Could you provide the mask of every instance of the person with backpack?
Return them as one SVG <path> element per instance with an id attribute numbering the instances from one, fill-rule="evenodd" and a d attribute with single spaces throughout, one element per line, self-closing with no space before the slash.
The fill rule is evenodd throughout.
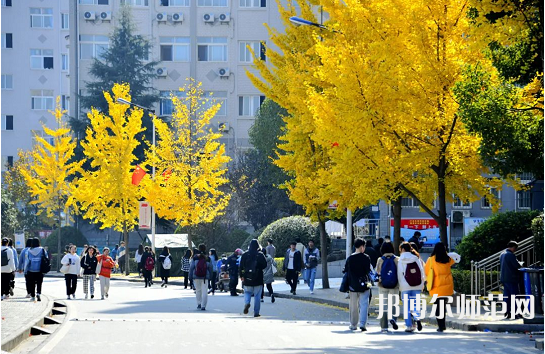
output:
<path id="1" fill-rule="evenodd" d="M 75 300 L 75 294 L 77 287 L 77 279 L 80 273 L 81 266 L 81 262 L 80 258 L 76 253 L 77 249 L 76 245 L 69 246 L 69 252 L 65 254 L 61 260 L 62 267 L 66 267 L 66 271 L 64 275 L 66 287 L 67 299 L 70 300 L 71 295 Z"/>
<path id="2" fill-rule="evenodd" d="M 305 248 L 303 257 L 306 271 L 306 281 L 309 286 L 310 290 L 310 294 L 314 294 L 314 288 L 317 269 L 318 264 L 320 261 L 320 253 L 319 249 L 314 246 L 314 241 L 309 239 L 309 244 L 308 248 Z"/>
<path id="3" fill-rule="evenodd" d="M 17 267 L 18 263 L 18 255 L 17 251 L 13 245 L 13 240 L 10 238 L 8 238 L 8 248 L 11 250 L 14 257 L 15 266 Z M 9 290 L 9 294 L 12 296 L 14 295 L 15 279 L 15 271 L 14 271 L 11 276 L 10 286 Z M 51 260 L 51 257 L 48 258 Z"/>
<path id="4" fill-rule="evenodd" d="M 30 238 L 26 240 L 26 244 L 24 249 L 21 252 L 18 262 L 17 266 L 17 270 L 19 273 L 23 273 L 25 268 L 26 263 L 28 256 L 28 252 L 30 248 L 32 241 L 31 237 Z M 28 286 L 27 288 L 27 293 L 26 298 L 30 298 L 30 292 Z M 25 284 L 29 284 L 29 283 L 26 278 L 27 278 L 26 272 L 24 275 L 25 279 Z"/>
<path id="5" fill-rule="evenodd" d="M 44 272 L 49 271 L 48 269 L 44 269 L 43 265 L 50 266 L 48 257 L 44 249 L 40 245 L 40 240 L 37 238 L 33 238 L 31 242 L 31 247 L 28 252 L 25 267 L 25 271 L 27 282 L 27 289 L 31 296 L 30 301 L 41 301 L 42 285 L 44 276 Z"/>
<path id="6" fill-rule="evenodd" d="M 438 326 L 437 332 L 443 332 L 446 330 L 446 314 L 445 310 L 446 304 L 454 292 L 454 283 L 451 268 L 454 264 L 459 262 L 461 258 L 457 253 L 448 253 L 444 244 L 440 242 L 435 245 L 432 253 L 425 264 L 425 271 L 427 279 L 431 280 L 432 284 L 427 284 L 430 296 L 437 295 L 436 306 L 436 314 Z M 443 318 L 438 318 L 438 317 L 442 311 Z"/>
<path id="7" fill-rule="evenodd" d="M 264 281 L 263 276 L 263 271 L 267 265 L 267 261 L 260 249 L 257 239 L 252 239 L 250 242 L 248 251 L 242 255 L 239 268 L 239 272 L 244 290 L 244 306 L 243 313 L 248 314 L 251 303 L 252 295 L 254 298 L 254 317 L 260 317 L 260 304 Z"/>
<path id="8" fill-rule="evenodd" d="M 100 279 L 101 295 L 101 300 L 104 300 L 105 296 L 107 299 L 109 295 L 110 280 L 111 274 L 112 269 L 115 268 L 115 263 L 109 255 L 110 249 L 104 246 L 102 255 L 99 255 L 97 258 L 98 263 L 101 264 L 99 275 Z"/>
<path id="9" fill-rule="evenodd" d="M 85 299 L 88 299 L 89 293 L 89 284 L 90 286 L 91 299 L 95 298 L 94 297 L 94 284 L 96 276 L 96 270 L 98 263 L 96 255 L 96 248 L 91 244 L 87 249 L 86 254 L 81 258 L 80 265 L 83 270 L 83 291 L 85 295 Z"/>
<path id="10" fill-rule="evenodd" d="M 238 296 L 236 289 L 238 285 L 239 264 L 238 259 L 243 253 L 241 249 L 237 248 L 232 255 L 227 258 L 227 270 L 229 274 L 229 287 L 231 296 Z"/>
<path id="11" fill-rule="evenodd" d="M 409 307 L 408 311 L 409 315 L 405 320 L 406 327 L 405 332 L 414 332 L 416 327 L 420 332 L 422 328 L 421 320 L 415 319 L 420 316 L 419 308 L 414 308 L 411 306 L 411 300 L 415 300 L 417 295 L 421 293 L 423 289 L 425 280 L 425 275 L 423 263 L 417 251 L 414 250 L 408 242 L 404 242 L 399 246 L 400 256 L 398 260 L 397 274 L 402 302 Z M 412 305 L 417 305 L 414 301 Z M 412 320 L 414 316 L 415 321 Z"/>
<path id="12" fill-rule="evenodd" d="M 165 287 L 166 288 L 168 284 L 168 279 L 170 276 L 170 270 L 172 266 L 172 257 L 167 246 L 164 246 L 162 252 L 159 257 L 158 260 L 161 265 L 160 269 L 160 273 L 162 282 L 161 287 Z"/>
<path id="13" fill-rule="evenodd" d="M 1 268 L 1 300 L 9 298 L 10 294 L 10 289 L 12 278 L 15 272 L 16 268 L 15 258 L 12 250 L 8 247 L 9 241 L 7 238 L 3 238 L 2 241 L 0 250 Z"/>
<path id="14" fill-rule="evenodd" d="M 192 255 L 191 249 L 188 248 L 182 258 L 181 263 L 181 269 L 184 279 L 184 289 L 187 289 L 188 283 L 189 283 L 191 289 L 193 288 L 193 284 L 189 282 L 189 274 L 190 266 Z"/>
<path id="15" fill-rule="evenodd" d="M 143 270 L 143 274 L 144 278 L 145 288 L 150 287 L 151 287 L 152 283 L 152 271 L 154 270 L 155 264 L 155 259 L 148 246 L 146 246 L 143 253 L 141 261 L 141 266 Z"/>
<path id="16" fill-rule="evenodd" d="M 208 289 L 209 287 L 208 293 L 212 293 L 213 296 L 215 294 L 216 284 L 218 272 L 217 264 L 218 258 L 216 250 L 213 248 L 209 250 L 209 254 L 210 262 L 212 263 L 213 269 L 212 277 L 209 281 L 209 282 Z"/>
<path id="17" fill-rule="evenodd" d="M 274 303 L 275 301 L 274 293 L 273 291 L 272 284 L 274 281 L 274 275 L 276 272 L 276 264 L 274 259 L 267 252 L 267 248 L 263 248 L 262 252 L 266 259 L 267 265 L 263 271 L 263 281 L 266 286 L 268 291 L 271 298 L 271 302 Z M 261 294 L 261 302 L 263 302 L 264 294 L 264 289 Z"/>
<path id="18" fill-rule="evenodd" d="M 138 247 L 137 251 L 135 253 L 135 258 L 134 258 L 137 265 L 139 277 L 143 276 L 142 275 L 142 271 L 141 264 L 142 256 L 144 252 L 144 248 L 142 244 L 141 243 Z"/>
<path id="19" fill-rule="evenodd" d="M 363 239 L 357 238 L 354 242 L 354 246 L 356 250 L 346 261 L 343 273 L 348 273 L 348 286 L 350 301 L 349 299 L 350 329 L 356 330 L 359 321 L 360 330 L 363 332 L 367 331 L 366 327 L 368 314 L 370 291 L 372 285 L 369 276 L 371 269 L 371 261 L 369 257 L 365 252 L 366 244 Z"/>
<path id="20" fill-rule="evenodd" d="M 387 304 L 388 295 L 399 295 L 399 284 L 397 274 L 398 258 L 394 254 L 394 248 L 392 243 L 382 243 L 380 251 L 381 257 L 377 259 L 376 270 L 378 277 L 378 281 L 379 295 L 382 295 Z M 384 311 L 380 320 L 381 330 L 382 333 L 388 333 L 388 320 L 387 311 Z M 394 316 L 389 322 L 394 330 L 399 329 Z"/>
<path id="21" fill-rule="evenodd" d="M 286 280 L 291 288 L 290 292 L 294 295 L 296 295 L 296 290 L 298 282 L 298 276 L 302 266 L 302 257 L 300 251 L 296 249 L 297 242 L 294 241 L 290 243 L 290 248 L 286 251 L 283 264 L 283 269 L 286 273 Z"/>
<path id="22" fill-rule="evenodd" d="M 190 278 L 193 282 L 196 290 L 197 309 L 204 311 L 206 310 L 208 295 L 207 286 L 208 288 L 208 280 L 212 278 L 213 268 L 209 258 L 206 253 L 206 247 L 203 243 L 198 246 L 199 253 L 194 256 L 190 266 L 190 273 L 189 271 Z"/>

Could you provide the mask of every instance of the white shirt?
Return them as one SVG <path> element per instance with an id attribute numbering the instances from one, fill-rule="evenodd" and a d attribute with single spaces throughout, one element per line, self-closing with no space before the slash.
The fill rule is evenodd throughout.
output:
<path id="1" fill-rule="evenodd" d="M 294 269 L 294 259 L 295 251 L 290 250 L 289 254 L 288 269 Z"/>
<path id="2" fill-rule="evenodd" d="M 80 267 L 81 269 L 80 263 L 80 259 L 78 255 L 76 254 L 67 253 L 62 259 L 61 262 L 62 265 L 69 265 L 69 269 L 67 273 L 67 274 L 71 274 L 78 275 L 80 272 Z"/>

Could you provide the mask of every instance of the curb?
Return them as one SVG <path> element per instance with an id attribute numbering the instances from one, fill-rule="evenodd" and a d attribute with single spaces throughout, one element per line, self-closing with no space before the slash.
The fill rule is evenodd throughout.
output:
<path id="1" fill-rule="evenodd" d="M 44 323 L 44 318 L 51 314 L 54 303 L 53 299 L 46 295 L 41 294 L 42 299 L 44 297 L 48 299 L 48 305 L 46 309 L 37 317 L 38 319 L 28 325 L 28 327 L 23 329 L 7 338 L 3 343 L 2 341 L 1 350 L 9 352 L 20 344 L 30 336 L 32 327 L 36 326 L 41 327 Z"/>

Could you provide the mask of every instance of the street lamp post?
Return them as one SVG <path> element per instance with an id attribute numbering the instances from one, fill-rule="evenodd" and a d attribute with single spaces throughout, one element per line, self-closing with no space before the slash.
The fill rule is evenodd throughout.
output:
<path id="1" fill-rule="evenodd" d="M 155 166 L 155 151 L 156 143 L 155 120 L 156 116 L 155 114 L 155 110 L 133 103 L 122 98 L 118 98 L 117 102 L 125 104 L 139 108 L 148 112 L 152 118 L 152 145 L 154 149 L 153 151 L 154 161 L 152 165 L 152 179 L 155 180 L 156 169 Z M 156 225 L 155 220 L 156 222 L 156 217 L 154 208 L 152 205 L 151 211 L 152 215 L 151 228 L 152 234 L 152 238 L 151 243 L 153 252 L 155 252 L 155 243 Z M 125 246 L 128 247 L 128 244 Z"/>

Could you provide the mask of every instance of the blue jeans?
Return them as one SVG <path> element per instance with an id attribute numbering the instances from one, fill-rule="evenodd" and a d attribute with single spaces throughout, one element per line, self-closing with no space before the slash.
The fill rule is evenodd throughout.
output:
<path id="1" fill-rule="evenodd" d="M 306 279 L 308 283 L 311 292 L 312 291 L 314 290 L 315 280 L 316 276 L 317 268 L 309 268 L 307 269 L 306 270 Z"/>
<path id="2" fill-rule="evenodd" d="M 408 309 L 408 318 L 405 318 L 405 323 L 407 327 L 411 327 L 413 324 L 411 313 L 415 315 L 415 317 L 419 317 L 420 315 L 419 306 L 417 305 L 415 301 L 416 308 L 414 308 L 415 306 L 411 306 L 411 302 L 409 301 L 416 299 L 416 295 L 421 293 L 421 290 L 411 290 L 407 291 L 402 291 L 401 293 L 401 297 L 402 301 L 404 301 L 406 301 L 404 296 L 407 296 L 407 302 L 408 300 L 407 306 L 409 306 Z M 405 306 L 405 302 L 404 302 L 404 306 Z"/>
<path id="3" fill-rule="evenodd" d="M 244 296 L 245 304 L 250 304 L 252 295 L 254 296 L 254 315 L 258 315 L 260 312 L 260 306 L 261 294 L 263 290 L 263 285 L 258 285 L 260 286 L 244 286 Z"/>
<path id="4" fill-rule="evenodd" d="M 506 306 L 507 314 L 510 314 L 512 310 L 511 307 L 511 296 L 513 296 L 518 295 L 519 291 L 519 284 L 516 282 L 504 282 L 503 284 L 504 288 L 503 293 L 505 303 L 506 301 Z"/>
<path id="5" fill-rule="evenodd" d="M 351 326 L 356 327 L 358 324 L 358 319 L 360 327 L 366 327 L 367 320 L 368 316 L 368 312 L 370 291 L 368 290 L 364 292 L 349 292 L 349 306 L 350 320 Z"/>

